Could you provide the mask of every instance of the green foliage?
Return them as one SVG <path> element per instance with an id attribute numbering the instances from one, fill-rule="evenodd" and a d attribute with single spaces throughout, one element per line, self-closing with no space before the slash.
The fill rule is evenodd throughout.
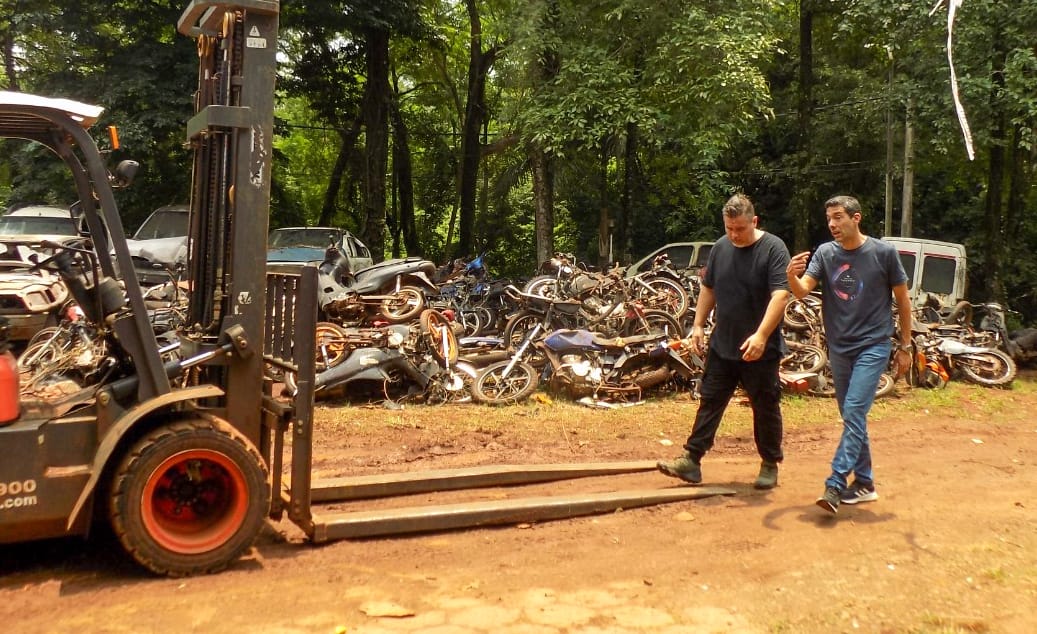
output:
<path id="1" fill-rule="evenodd" d="M 982 300 L 990 287 L 987 248 L 993 235 L 1005 245 L 1000 274 L 1009 306 L 1023 313 L 1023 324 L 1037 318 L 1037 221 L 1037 152 L 1037 61 L 1032 34 L 1037 32 L 1037 3 L 969 0 L 961 5 L 955 26 L 954 60 L 977 154 L 968 161 L 949 88 L 946 6 L 900 0 L 833 0 L 822 2 L 675 0 L 478 0 L 484 50 L 495 52 L 488 74 L 474 246 L 500 275 L 531 275 L 536 265 L 530 155 L 534 149 L 547 151 L 553 165 L 554 248 L 596 260 L 600 215 L 616 220 L 616 248 L 628 261 L 670 240 L 714 239 L 720 234 L 719 205 L 735 190 L 752 195 L 765 227 L 792 244 L 798 214 L 806 213 L 811 244 L 829 239 L 820 204 L 833 193 L 853 193 L 865 204 L 865 230 L 884 232 L 887 116 L 891 118 L 894 232 L 899 232 L 907 103 L 914 133 L 914 236 L 963 242 L 969 247 L 972 296 Z M 417 235 L 424 254 L 440 263 L 453 255 L 458 233 L 460 134 L 465 115 L 470 41 L 467 6 L 453 0 L 360 0 L 309 3 L 281 1 L 280 69 L 271 224 L 313 223 L 319 219 L 334 177 L 333 222 L 357 232 L 363 229 L 365 133 L 358 125 L 367 83 L 366 40 L 373 29 L 388 29 L 395 104 L 408 131 Z M 104 124 L 119 124 L 124 148 L 110 157 L 139 159 L 143 168 L 135 186 L 118 194 L 127 225 L 133 226 L 155 207 L 188 199 L 190 156 L 182 142 L 196 81 L 195 43 L 174 31 L 185 2 L 0 0 L 0 40 L 14 43 L 1 51 L 0 85 L 105 105 Z M 65 204 L 70 185 L 31 147 L 7 141 L 0 156 L 0 197 L 3 203 L 43 200 Z M 811 100 L 801 103 L 799 43 L 801 10 L 812 10 Z M 987 216 L 993 156 L 1003 147 L 1002 208 Z"/>

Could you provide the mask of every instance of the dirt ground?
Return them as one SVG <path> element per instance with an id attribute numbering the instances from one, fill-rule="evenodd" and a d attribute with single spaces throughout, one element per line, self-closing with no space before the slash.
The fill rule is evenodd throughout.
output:
<path id="1" fill-rule="evenodd" d="M 758 466 L 746 406 L 732 404 L 717 445 L 703 463 L 706 484 L 731 488 L 736 494 L 569 519 L 407 536 L 312 544 L 287 520 L 271 524 L 250 554 L 222 574 L 184 579 L 155 578 L 139 570 L 106 536 L 0 547 L 0 615 L 7 631 L 21 634 L 63 632 L 464 633 L 785 632 L 1036 632 L 1037 624 L 1037 375 L 1029 372 L 1006 391 L 954 383 L 939 392 L 901 388 L 874 408 L 871 427 L 879 501 L 841 509 L 834 519 L 815 506 L 840 429 L 834 401 L 790 397 L 785 404 L 786 456 L 777 490 L 759 493 L 750 487 Z M 316 476 L 370 474 L 492 464 L 652 460 L 678 455 L 696 406 L 687 396 L 676 396 L 609 412 L 546 399 L 501 410 L 472 406 L 386 408 L 329 402 L 319 410 Z M 640 488 L 667 489 L 680 484 L 653 472 L 481 492 L 474 499 Z M 407 502 L 425 504 L 441 499 L 425 494 Z"/>

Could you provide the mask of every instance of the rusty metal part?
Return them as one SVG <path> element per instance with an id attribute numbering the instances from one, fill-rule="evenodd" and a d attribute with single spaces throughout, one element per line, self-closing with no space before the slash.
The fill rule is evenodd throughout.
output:
<path id="1" fill-rule="evenodd" d="M 714 487 L 676 487 L 575 494 L 559 496 L 524 497 L 348 512 L 326 512 L 315 505 L 438 492 L 518 486 L 572 479 L 642 473 L 656 470 L 652 461 L 617 462 L 527 465 L 496 465 L 416 472 L 359 476 L 313 480 L 310 490 L 312 507 L 308 521 L 301 524 L 311 540 L 317 543 L 335 539 L 391 535 L 567 518 L 720 495 L 734 495 L 734 490 Z M 281 501 L 286 507 L 291 505 L 291 484 L 286 484 Z"/>
<path id="2" fill-rule="evenodd" d="M 334 539 L 366 537 L 446 530 L 467 527 L 520 523 L 576 517 L 638 507 L 723 495 L 734 495 L 734 490 L 712 487 L 677 487 L 677 488 L 621 491 L 602 493 L 590 493 L 552 497 L 535 497 L 496 501 L 475 502 L 317 515 L 313 517 L 314 529 L 311 539 L 317 543 Z"/>
<path id="3" fill-rule="evenodd" d="M 529 484 L 579 478 L 655 471 L 655 463 L 650 461 L 633 461 L 629 462 L 522 465 L 495 465 L 404 473 L 396 473 L 314 480 L 312 499 L 314 503 L 334 501 L 365 499 L 441 491 Z"/>

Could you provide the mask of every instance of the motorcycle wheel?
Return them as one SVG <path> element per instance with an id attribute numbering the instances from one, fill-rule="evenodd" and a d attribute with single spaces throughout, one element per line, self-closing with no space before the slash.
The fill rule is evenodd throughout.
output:
<path id="1" fill-rule="evenodd" d="M 520 311 L 506 322 L 502 338 L 509 349 L 513 349 L 517 347 L 525 337 L 528 331 L 532 330 L 542 319 L 542 315 L 527 311 Z"/>
<path id="2" fill-rule="evenodd" d="M 881 373 L 876 392 L 876 397 L 879 398 L 892 394 L 895 388 L 895 379 L 890 373 Z"/>
<path id="3" fill-rule="evenodd" d="M 666 277 L 645 278 L 644 283 L 651 287 L 654 293 L 638 285 L 638 295 L 643 300 L 653 300 L 644 304 L 651 308 L 666 311 L 679 319 L 689 310 L 689 299 L 687 291 L 678 282 Z"/>
<path id="4" fill-rule="evenodd" d="M 618 336 L 627 337 L 635 335 L 665 334 L 670 338 L 680 338 L 682 334 L 682 329 L 676 317 L 664 311 L 654 310 L 646 310 L 640 317 L 626 320 Z"/>
<path id="5" fill-rule="evenodd" d="M 500 405 L 517 403 L 530 397 L 537 389 L 539 382 L 539 376 L 537 370 L 532 366 L 524 362 L 515 363 L 508 375 L 504 377 L 504 371 L 512 361 L 508 360 L 488 365 L 480 371 L 472 385 L 472 397 L 475 402 L 488 405 Z"/>
<path id="6" fill-rule="evenodd" d="M 347 348 L 344 342 L 346 334 L 343 328 L 333 322 L 317 322 L 315 332 L 316 372 L 320 372 L 341 363 L 348 355 Z"/>
<path id="7" fill-rule="evenodd" d="M 477 311 L 466 309 L 457 312 L 456 317 L 457 321 L 461 324 L 464 330 L 464 336 L 471 337 L 479 336 L 482 331 L 484 322 L 482 317 Z"/>
<path id="8" fill-rule="evenodd" d="M 819 325 L 820 319 L 818 318 L 817 309 L 812 301 L 804 298 L 802 299 L 794 299 L 787 303 L 784 311 L 783 322 L 784 326 L 790 330 L 800 332 L 808 330 L 812 327 Z"/>
<path id="9" fill-rule="evenodd" d="M 474 336 L 483 336 L 489 334 L 493 334 L 496 332 L 495 323 L 497 319 L 496 311 L 483 307 L 478 307 L 472 310 L 478 316 L 481 325 L 478 331 Z"/>
<path id="10" fill-rule="evenodd" d="M 981 385 L 990 386 L 1000 386 L 1009 385 L 1014 379 L 1017 373 L 1017 365 L 1007 354 L 1000 350 L 992 349 L 979 353 L 972 353 L 955 356 L 954 362 L 968 380 Z"/>
<path id="11" fill-rule="evenodd" d="M 450 323 L 442 313 L 429 309 L 425 309 L 420 316 L 421 332 L 428 340 L 429 350 L 441 365 L 447 361 L 451 364 L 456 363 L 459 352 L 459 345 Z M 445 342 L 446 352 L 444 355 L 444 336 L 445 332 Z"/>
<path id="12" fill-rule="evenodd" d="M 444 404 L 462 404 L 471 402 L 473 398 L 472 387 L 479 371 L 471 363 L 459 362 L 452 366 L 450 370 L 439 375 L 430 383 L 428 396 L 426 402 L 431 405 Z"/>
<path id="13" fill-rule="evenodd" d="M 620 379 L 621 383 L 631 383 L 644 391 L 657 386 L 666 382 L 673 376 L 673 372 L 669 366 L 664 363 L 658 366 L 644 365 L 638 368 L 625 371 L 620 374 Z"/>
<path id="14" fill-rule="evenodd" d="M 18 357 L 16 363 L 19 373 L 23 374 L 34 374 L 56 365 L 67 353 L 68 339 L 59 335 L 52 339 L 47 338 L 30 343 Z"/>
<path id="15" fill-rule="evenodd" d="M 834 382 L 830 368 L 827 364 L 817 372 L 817 379 L 814 385 L 809 389 L 808 393 L 813 396 L 831 398 L 835 398 L 835 389 Z"/>
<path id="16" fill-rule="evenodd" d="M 381 301 L 379 314 L 391 323 L 405 323 L 418 317 L 425 308 L 426 299 L 422 290 L 416 287 L 408 286 L 403 286 L 390 297 Z"/>
<path id="17" fill-rule="evenodd" d="M 532 278 L 523 288 L 523 292 L 527 294 L 537 295 L 542 297 L 551 298 L 557 297 L 557 280 L 555 276 L 551 275 L 543 275 Z"/>
<path id="18" fill-rule="evenodd" d="M 827 355 L 823 349 L 815 345 L 792 342 L 786 342 L 790 353 L 784 357 L 781 362 L 782 369 L 789 372 L 806 372 L 815 373 L 820 371 L 827 363 Z"/>

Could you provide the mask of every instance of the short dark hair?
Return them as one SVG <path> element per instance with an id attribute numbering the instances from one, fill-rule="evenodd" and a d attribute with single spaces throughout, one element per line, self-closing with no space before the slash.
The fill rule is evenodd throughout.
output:
<path id="1" fill-rule="evenodd" d="M 723 209 L 723 213 L 726 217 L 731 218 L 746 217 L 751 219 L 756 215 L 753 203 L 746 195 L 739 193 L 730 197 L 724 205 Z"/>
<path id="2" fill-rule="evenodd" d="M 845 211 L 851 215 L 858 214 L 862 214 L 860 203 L 855 197 L 844 195 L 837 195 L 827 200 L 824 205 L 826 210 L 833 207 L 842 207 Z"/>

